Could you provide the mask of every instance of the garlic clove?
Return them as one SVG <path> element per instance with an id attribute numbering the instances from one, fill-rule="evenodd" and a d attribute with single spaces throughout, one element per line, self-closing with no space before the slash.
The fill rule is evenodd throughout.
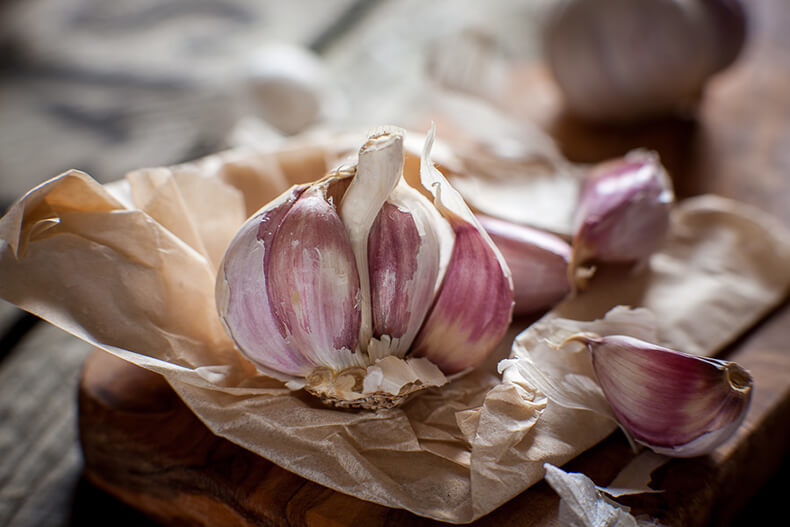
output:
<path id="1" fill-rule="evenodd" d="M 304 355 L 292 353 L 290 345 L 282 335 L 279 324 L 272 311 L 267 290 L 269 284 L 263 271 L 265 258 L 269 257 L 273 238 L 285 216 L 307 187 L 303 186 L 294 188 L 269 207 L 251 218 L 244 224 L 230 244 L 220 267 L 216 284 L 216 294 L 219 313 L 226 329 L 240 350 L 262 370 L 279 379 L 305 376 L 315 365 Z M 250 272 L 251 268 L 262 272 Z"/>
<path id="2" fill-rule="evenodd" d="M 502 254 L 510 269 L 513 277 L 516 314 L 527 314 L 552 307 L 570 293 L 571 287 L 568 277 L 568 267 L 571 256 L 571 247 L 561 238 L 537 229 L 485 216 L 478 215 L 477 219 L 489 235 Z"/>
<path id="3" fill-rule="evenodd" d="M 401 178 L 404 164 L 403 136 L 405 131 L 394 128 L 383 128 L 372 135 L 360 150 L 357 168 L 351 183 L 344 196 L 340 208 L 340 216 L 348 234 L 359 273 L 360 289 L 361 322 L 359 343 L 363 351 L 367 351 L 368 342 L 373 335 L 370 279 L 368 265 L 368 244 L 370 230 L 381 209 Z"/>
<path id="4" fill-rule="evenodd" d="M 636 441 L 659 453 L 676 457 L 692 457 L 708 453 L 731 436 L 745 417 L 751 398 L 752 378 L 748 372 L 733 362 L 686 354 L 630 337 L 617 335 L 601 337 L 589 334 L 576 334 L 564 342 L 577 341 L 585 344 L 591 353 L 593 366 L 599 383 L 620 425 Z"/>
<path id="5" fill-rule="evenodd" d="M 577 268 L 591 261 L 624 263 L 643 261 L 662 245 L 669 227 L 669 214 L 674 198 L 671 181 L 655 153 L 639 150 L 628 153 L 624 158 L 608 161 L 593 167 L 583 185 L 574 220 L 574 232 L 571 273 L 575 273 Z"/>
<path id="6" fill-rule="evenodd" d="M 272 241 L 270 253 L 264 262 L 264 274 L 268 277 L 267 292 L 273 315 L 278 324 L 280 333 L 294 351 L 304 356 L 315 365 L 336 366 L 339 370 L 345 363 L 337 359 L 357 349 L 361 319 L 359 302 L 360 284 L 354 256 L 344 225 L 332 204 L 327 201 L 319 185 L 306 190 L 285 215 Z"/>
<path id="7" fill-rule="evenodd" d="M 460 195 L 434 166 L 431 160 L 431 152 L 435 136 L 433 125 L 426 137 L 420 164 L 420 179 L 423 186 L 433 195 L 435 207 L 449 223 L 455 235 L 455 241 L 445 275 L 430 312 L 412 348 L 413 355 L 426 357 L 445 373 L 456 373 L 477 365 L 492 352 L 505 333 L 512 319 L 513 303 L 513 284 L 510 271 L 501 254 Z"/>
<path id="8" fill-rule="evenodd" d="M 417 356 L 424 356 L 436 364 L 446 373 L 455 373 L 478 364 L 493 350 L 504 335 L 510 322 L 513 308 L 513 288 L 509 279 L 503 272 L 498 258 L 491 244 L 474 225 L 457 219 L 451 223 L 455 233 L 455 243 L 450 263 L 437 298 L 425 323 L 415 342 L 414 351 Z"/>
<path id="9" fill-rule="evenodd" d="M 409 349 L 431 306 L 446 267 L 441 254 L 452 250 L 453 234 L 448 222 L 441 217 L 431 203 L 417 191 L 405 184 L 400 184 L 382 208 L 370 231 L 368 246 L 369 268 L 370 272 L 373 333 L 377 343 L 368 345 L 368 352 L 371 356 L 392 355 L 403 357 Z M 373 349 L 382 347 L 386 341 L 388 349 Z"/>
<path id="10" fill-rule="evenodd" d="M 347 103 L 320 56 L 305 47 L 281 43 L 272 43 L 253 50 L 244 72 L 241 89 L 242 100 L 250 114 L 257 115 L 282 134 L 291 135 L 299 133 L 323 121 L 341 118 L 347 109 Z"/>

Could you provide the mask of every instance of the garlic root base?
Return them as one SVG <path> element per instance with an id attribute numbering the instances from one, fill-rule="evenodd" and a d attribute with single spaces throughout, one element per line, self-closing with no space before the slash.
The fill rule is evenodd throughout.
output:
<path id="1" fill-rule="evenodd" d="M 306 377 L 303 389 L 321 400 L 325 404 L 340 408 L 359 408 L 371 410 L 394 408 L 405 402 L 411 395 L 426 388 L 442 386 L 447 383 L 447 379 L 438 367 L 424 358 L 415 358 L 403 359 L 393 356 L 388 356 L 367 367 L 353 367 L 338 371 L 325 367 L 318 367 Z"/>

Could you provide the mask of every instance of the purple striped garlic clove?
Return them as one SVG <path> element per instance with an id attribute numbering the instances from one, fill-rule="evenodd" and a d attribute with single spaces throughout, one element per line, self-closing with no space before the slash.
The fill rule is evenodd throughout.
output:
<path id="1" fill-rule="evenodd" d="M 228 248 L 217 279 L 217 303 L 224 324 L 240 350 L 264 373 L 286 381 L 290 389 L 302 388 L 329 403 L 342 407 L 382 408 L 396 406 L 418 390 L 447 383 L 445 375 L 477 366 L 496 346 L 509 325 L 513 301 L 510 273 L 501 255 L 458 194 L 429 161 L 433 132 L 429 134 L 422 160 L 420 180 L 409 182 L 404 176 L 403 131 L 383 128 L 372 135 L 361 149 L 357 166 L 335 171 L 316 183 L 292 188 L 245 223 Z"/>
<path id="2" fill-rule="evenodd" d="M 558 303 L 570 293 L 571 285 L 568 279 L 568 267 L 571 255 L 571 247 L 562 239 L 549 233 L 523 225 L 485 216 L 478 215 L 477 219 L 500 251 L 512 273 L 514 287 L 515 307 L 514 314 L 533 313 L 550 308 Z"/>
<path id="3" fill-rule="evenodd" d="M 420 176 L 423 187 L 431 191 L 436 207 L 448 221 L 455 235 L 455 242 L 445 275 L 431 311 L 416 340 L 413 351 L 418 356 L 426 357 L 446 373 L 455 373 L 477 366 L 493 351 L 506 332 L 512 318 L 514 302 L 513 282 L 510 271 L 502 255 L 455 189 L 451 187 L 431 162 L 430 154 L 434 138 L 433 128 L 428 134 L 421 159 Z"/>
<path id="4" fill-rule="evenodd" d="M 339 352 L 357 349 L 361 319 L 359 304 L 360 286 L 352 248 L 339 215 L 316 187 L 306 190 L 285 215 L 272 242 L 268 257 L 264 259 L 264 273 L 267 278 L 267 293 L 274 317 L 278 324 L 281 336 L 313 364 L 318 365 L 335 364 Z"/>
<path id="5" fill-rule="evenodd" d="M 346 357 L 356 346 L 360 321 L 358 301 L 359 283 L 352 252 L 343 225 L 336 212 L 315 188 L 297 187 L 246 222 L 231 242 L 221 265 L 217 282 L 218 304 L 224 325 L 240 350 L 263 371 L 278 378 L 305 377 L 317 367 L 335 362 L 346 363 Z M 326 309 L 325 298 L 332 298 L 332 309 Z"/>
<path id="6" fill-rule="evenodd" d="M 455 373 L 476 366 L 492 352 L 504 335 L 511 319 L 513 308 L 513 288 L 508 278 L 502 271 L 501 264 L 491 244 L 474 225 L 460 221 L 454 224 L 455 242 L 449 266 L 434 305 L 415 343 L 414 354 L 428 358 L 446 373 Z"/>
<path id="7" fill-rule="evenodd" d="M 587 334 L 577 334 L 565 340 L 584 343 L 590 352 L 596 377 L 621 427 L 637 442 L 658 453 L 676 457 L 691 457 L 706 454 L 728 439 L 743 421 L 751 399 L 752 378 L 748 372 L 733 362 L 692 355 L 662 347 L 630 337 L 616 335 L 603 337 Z"/>
<path id="8" fill-rule="evenodd" d="M 377 349 L 374 353 L 404 357 L 409 350 L 432 304 L 442 278 L 442 245 L 448 253 L 453 243 L 453 235 L 449 225 L 438 213 L 431 203 L 418 192 L 404 184 L 395 189 L 388 202 L 384 204 L 370 232 L 368 250 L 371 291 L 373 338 L 371 342 Z"/>
<path id="9" fill-rule="evenodd" d="M 674 198 L 671 181 L 655 153 L 639 150 L 631 152 L 624 157 L 599 164 L 590 171 L 582 187 L 574 220 L 574 232 L 571 276 L 575 275 L 578 268 L 590 262 L 604 262 L 627 263 L 644 261 L 662 245 L 669 228 L 669 214 Z"/>

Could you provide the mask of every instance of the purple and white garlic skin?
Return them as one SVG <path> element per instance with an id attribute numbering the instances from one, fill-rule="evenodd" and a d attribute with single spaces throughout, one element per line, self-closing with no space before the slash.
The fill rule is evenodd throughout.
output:
<path id="1" fill-rule="evenodd" d="M 574 219 L 573 253 L 571 267 L 571 275 L 575 273 L 578 268 L 590 262 L 630 263 L 644 261 L 663 244 L 669 227 L 669 215 L 675 199 L 671 181 L 655 153 L 642 150 L 636 150 L 628 153 L 625 157 L 604 162 L 593 167 L 583 183 Z"/>
<path id="2" fill-rule="evenodd" d="M 591 354 L 593 367 L 599 384 L 619 424 L 633 440 L 660 454 L 676 457 L 692 457 L 707 454 L 728 439 L 742 423 L 749 406 L 753 381 L 751 375 L 736 363 L 688 354 L 652 344 L 632 337 L 618 335 L 602 336 L 587 334 L 570 336 L 563 344 L 575 341 L 584 344 Z"/>
<path id="3" fill-rule="evenodd" d="M 501 252 L 512 274 L 514 287 L 515 306 L 514 315 L 534 313 L 550 308 L 558 303 L 571 292 L 571 284 L 568 278 L 568 267 L 571 256 L 571 248 L 569 244 L 555 235 L 530 227 L 487 216 L 477 215 L 478 220 Z"/>
<path id="4" fill-rule="evenodd" d="M 429 133 L 421 159 L 419 177 L 404 178 L 404 131 L 386 127 L 372 134 L 359 152 L 358 165 L 334 171 L 315 183 L 293 187 L 249 219 L 229 244 L 217 278 L 217 303 L 221 318 L 240 351 L 264 373 L 288 382 L 290 389 L 302 388 L 335 406 L 371 408 L 394 407 L 418 389 L 445 384 L 447 375 L 467 370 L 479 364 L 498 344 L 510 323 L 513 306 L 513 289 L 510 273 L 502 257 L 461 198 L 429 160 L 434 132 Z"/>

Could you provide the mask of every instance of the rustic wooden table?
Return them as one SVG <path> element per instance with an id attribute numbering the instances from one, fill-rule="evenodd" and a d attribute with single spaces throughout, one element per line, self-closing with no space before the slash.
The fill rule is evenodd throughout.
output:
<path id="1" fill-rule="evenodd" d="M 389 113 L 414 102 L 412 77 L 423 69 L 422 52 L 431 41 L 471 24 L 498 31 L 508 46 L 526 56 L 534 53 L 532 41 L 544 0 L 523 3 L 500 1 L 478 6 L 476 2 L 362 1 L 357 0 L 278 2 L 239 0 L 194 3 L 142 0 L 115 5 L 93 0 L 6 0 L 0 3 L 0 201 L 3 209 L 28 188 L 68 168 L 80 167 L 104 182 L 117 179 L 128 169 L 187 160 L 220 149 L 236 118 L 245 111 L 234 103 L 234 90 L 222 79 L 237 79 L 246 53 L 270 38 L 305 45 L 322 54 L 354 104 L 351 113 L 381 116 L 382 95 L 387 95 Z M 657 149 L 672 172 L 680 197 L 711 191 L 760 206 L 790 226 L 790 53 L 790 8 L 784 0 L 749 3 L 752 33 L 747 47 L 737 65 L 713 85 L 695 121 L 669 121 L 628 129 L 590 128 L 561 116 L 550 87 L 532 94 L 541 104 L 524 104 L 518 93 L 540 73 L 528 67 L 521 82 L 516 79 L 506 101 L 515 113 L 532 116 L 553 133 L 568 156 L 581 162 L 602 159 L 641 145 Z M 152 520 L 83 478 L 84 461 L 77 436 L 77 396 L 83 365 L 93 350 L 86 344 L 0 301 L 0 525 L 31 526 L 103 524 L 154 525 Z M 684 514 L 698 506 L 698 518 L 735 525 L 754 525 L 754 513 L 781 513 L 781 477 L 787 472 L 790 447 L 790 369 L 778 370 L 768 385 L 737 445 L 717 454 L 738 468 L 722 474 L 713 460 L 671 469 L 666 480 L 688 481 L 687 491 L 697 501 L 683 502 Z M 343 497 L 271 468 L 290 493 L 279 501 L 284 517 L 269 520 L 276 525 L 379 525 L 424 524 L 415 517 Z M 786 305 L 734 346 L 729 353 L 752 360 L 756 368 L 787 367 L 790 309 Z M 557 507 L 551 491 L 543 484 L 499 510 L 486 524 L 519 525 L 519 511 L 533 506 Z M 92 356 L 85 377 L 101 383 L 101 372 L 120 366 L 105 357 Z M 595 454 L 614 456 L 624 453 L 623 439 L 613 436 Z M 164 393 L 158 381 L 143 373 L 138 386 L 149 388 L 148 397 Z M 713 515 L 708 509 L 723 500 L 699 490 L 707 484 L 732 504 Z M 90 384 L 81 391 L 83 410 L 93 403 Z M 189 414 L 167 401 L 167 407 L 189 426 Z M 153 503 L 136 502 L 119 491 L 115 493 L 151 512 Z M 741 493 L 723 492 L 722 485 L 741 484 Z M 106 439 L 82 432 L 94 447 Z M 685 516 L 663 511 L 665 517 L 679 524 Z M 576 461 L 575 468 L 587 470 L 590 457 Z M 213 460 L 221 459 L 227 447 L 219 445 Z M 92 458 L 93 468 L 112 461 Z M 176 517 L 160 510 L 158 518 Z M 230 459 L 243 455 L 229 449 Z"/>

